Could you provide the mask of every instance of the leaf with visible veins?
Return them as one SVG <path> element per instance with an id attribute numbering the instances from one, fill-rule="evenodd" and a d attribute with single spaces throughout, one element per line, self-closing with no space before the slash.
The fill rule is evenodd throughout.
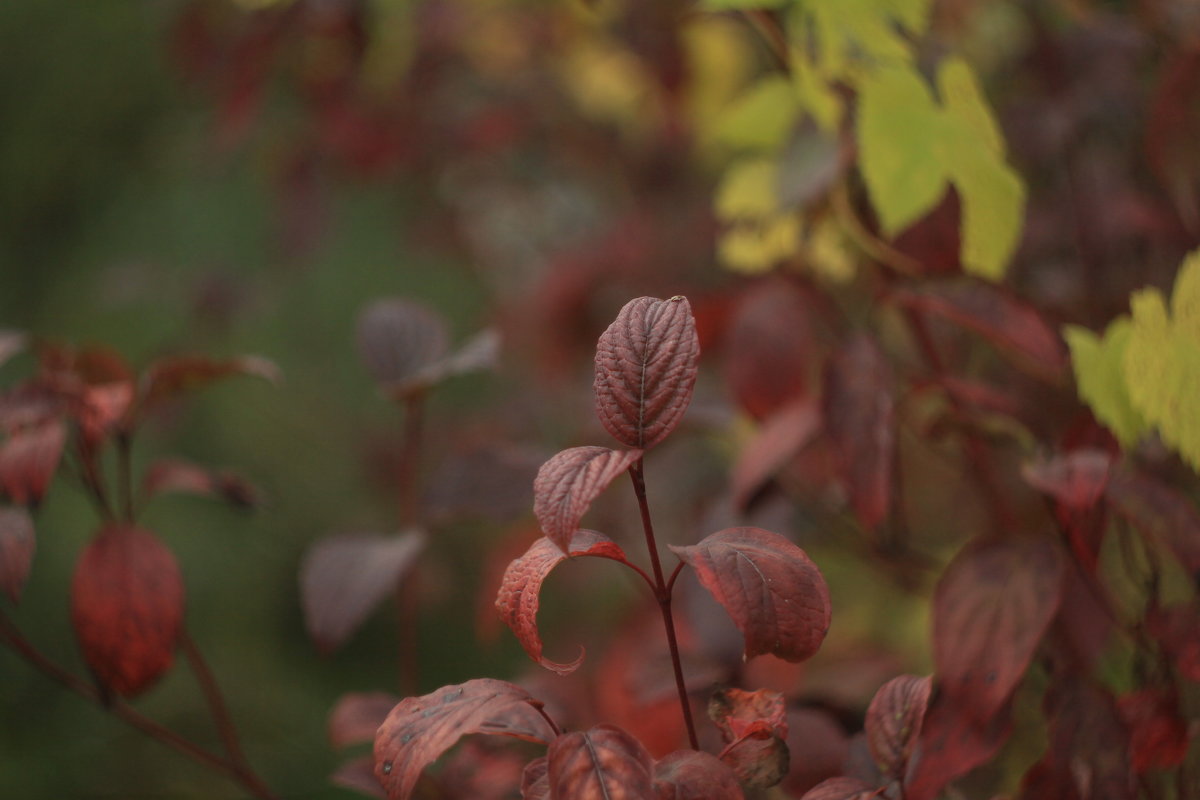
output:
<path id="1" fill-rule="evenodd" d="M 587 731 L 577 731 L 563 735 L 554 740 L 547 753 L 548 779 L 551 798 L 578 798 L 582 800 L 650 800 L 654 797 L 653 778 L 654 766 L 650 754 L 633 736 L 616 726 L 600 724 Z"/>
<path id="2" fill-rule="evenodd" d="M 596 497 L 606 489 L 610 483 L 629 468 L 642 454 L 641 450 L 617 451 L 602 447 L 591 446 L 570 448 L 555 455 L 541 467 L 534 482 L 534 512 L 546 536 L 565 551 L 578 528 L 580 521 Z"/>
<path id="3" fill-rule="evenodd" d="M 929 703 L 932 684 L 930 677 L 903 675 L 888 681 L 877 691 L 868 708 L 865 723 L 866 736 L 870 750 L 881 770 L 891 778 L 902 778 L 920 734 L 923 719 Z"/>

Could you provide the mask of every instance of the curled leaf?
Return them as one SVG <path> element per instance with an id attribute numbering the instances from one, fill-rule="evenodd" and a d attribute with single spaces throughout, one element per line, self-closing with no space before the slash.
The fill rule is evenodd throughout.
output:
<path id="1" fill-rule="evenodd" d="M 578 658 L 566 663 L 559 663 L 543 657 L 543 647 L 536 624 L 540 590 L 545 579 L 556 566 L 571 557 L 590 556 L 607 558 L 623 563 L 628 563 L 621 548 L 609 538 L 597 532 L 582 529 L 576 531 L 565 553 L 555 542 L 546 537 L 538 539 L 523 556 L 511 562 L 504 574 L 495 604 L 500 615 L 513 631 L 531 658 L 546 668 L 563 675 L 569 674 L 579 667 L 585 657 L 582 647 Z"/>
<path id="2" fill-rule="evenodd" d="M 534 511 L 544 534 L 565 551 L 579 526 L 579 522 L 595 498 L 616 478 L 628 469 L 642 454 L 641 450 L 615 451 L 600 446 L 570 448 L 559 453 L 543 464 L 534 482 Z"/>
<path id="3" fill-rule="evenodd" d="M 625 305 L 597 343 L 594 386 L 597 414 L 604 427 L 619 441 L 631 448 L 649 449 L 664 439 L 678 424 L 691 399 L 698 370 L 699 344 L 691 308 L 686 298 L 679 296 L 666 300 L 646 297 L 636 298 Z"/>
<path id="4" fill-rule="evenodd" d="M 14 603 L 18 603 L 28 577 L 36 547 L 36 538 L 33 522 L 27 510 L 20 507 L 0 508 L 0 591 L 7 595 Z"/>
<path id="5" fill-rule="evenodd" d="M 214 471 L 182 459 L 165 458 L 156 461 L 147 468 L 142 481 L 142 493 L 145 498 L 151 498 L 162 493 L 177 492 L 201 495 L 222 499 L 232 505 L 243 508 L 252 508 L 259 504 L 259 491 L 242 478 L 226 472 Z"/>
<path id="6" fill-rule="evenodd" d="M 654 796 L 653 781 L 653 764 L 650 754 L 633 736 L 616 726 L 602 724 L 585 731 L 577 731 L 563 735 L 554 740 L 547 753 L 549 786 L 552 798 L 604 798 L 608 800 L 648 800 Z"/>
<path id="7" fill-rule="evenodd" d="M 764 789 L 777 784 L 787 775 L 789 767 L 789 753 L 786 741 L 788 730 L 785 701 L 782 694 L 767 689 L 751 692 L 734 689 L 726 689 L 715 693 L 709 703 L 708 714 L 721 731 L 727 744 L 718 758 L 733 770 L 741 786 L 750 789 Z"/>
<path id="8" fill-rule="evenodd" d="M 672 546 L 672 551 L 695 570 L 701 583 L 726 610 L 744 636 L 746 659 L 765 652 L 795 663 L 809 658 L 818 650 L 829 627 L 831 610 L 827 585 L 816 566 L 799 547 L 781 535 L 757 528 L 745 527 L 727 529 L 711 535 L 695 545 L 682 547 Z"/>

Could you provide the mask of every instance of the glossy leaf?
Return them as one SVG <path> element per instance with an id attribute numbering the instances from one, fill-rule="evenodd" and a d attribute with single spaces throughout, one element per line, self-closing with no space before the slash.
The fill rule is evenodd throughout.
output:
<path id="1" fill-rule="evenodd" d="M 37 505 L 42 499 L 58 466 L 66 439 L 66 426 L 61 420 L 53 419 L 14 431 L 0 446 L 0 489 L 13 503 L 23 505 Z"/>
<path id="2" fill-rule="evenodd" d="M 1058 609 L 1062 592 L 1063 557 L 1051 541 L 1026 537 L 1002 539 L 976 539 L 963 548 L 946 569 L 938 583 L 933 600 L 933 645 L 936 673 L 944 696 L 980 724 L 988 721 L 1002 708 L 1025 672 L 1037 646 Z"/>
<path id="3" fill-rule="evenodd" d="M 868 707 L 865 722 L 866 738 L 872 754 L 881 771 L 890 778 L 902 778 L 920 735 L 922 725 L 929 703 L 932 683 L 930 677 L 903 675 L 889 681 L 878 690 Z"/>
<path id="4" fill-rule="evenodd" d="M 803 290 L 793 281 L 769 277 L 755 283 L 741 296 L 732 314 L 723 345 L 722 364 L 725 379 L 738 405 L 756 419 L 764 420 L 783 408 L 811 394 L 810 386 L 817 360 L 811 326 L 812 306 Z"/>
<path id="5" fill-rule="evenodd" d="M 849 494 L 851 505 L 864 528 L 873 529 L 887 517 L 891 504 L 895 454 L 895 431 L 892 372 L 890 364 L 875 341 L 867 335 L 857 335 L 845 344 L 831 359 L 826 383 L 824 412 L 826 430 L 832 441 Z"/>
<path id="6" fill-rule="evenodd" d="M 327 653 L 339 649 L 380 602 L 394 592 L 425 546 L 428 537 L 423 531 L 413 530 L 400 535 L 353 533 L 332 536 L 318 542 L 306 553 L 300 568 L 300 584 L 302 605 L 306 626 L 310 636 L 320 650 Z"/>
<path id="7" fill-rule="evenodd" d="M 616 543 L 601 533 L 581 529 L 576 531 L 566 552 L 547 537 L 539 538 L 523 556 L 511 562 L 504 574 L 495 603 L 497 611 L 513 631 L 531 658 L 546 668 L 563 675 L 569 674 L 579 667 L 584 657 L 583 647 L 577 659 L 562 664 L 546 658 L 542 655 L 543 648 L 536 621 L 542 583 L 554 568 L 570 557 L 589 556 L 606 558 L 627 564 L 624 553 Z"/>
<path id="8" fill-rule="evenodd" d="M 545 535 L 565 552 L 579 527 L 580 521 L 596 497 L 606 489 L 611 482 L 625 472 L 642 454 L 641 450 L 616 451 L 601 447 L 591 446 L 570 448 L 559 453 L 543 464 L 534 482 L 534 512 Z"/>
<path id="9" fill-rule="evenodd" d="M 84 658 L 94 676 L 105 687 L 123 696 L 134 696 L 150 686 L 170 668 L 182 624 L 184 605 L 184 588 L 180 571 L 173 553 L 152 534 L 137 527 L 115 524 L 103 528 L 84 549 L 77 563 L 71 586 L 71 618 Z"/>
<path id="10" fill-rule="evenodd" d="M 650 755 L 638 741 L 625 731 L 612 725 L 600 724 L 587 731 L 576 731 L 560 736 L 552 742 L 547 754 L 549 787 L 552 798 L 603 798 L 607 800 L 649 800 L 654 797 L 653 778 L 654 766 Z"/>
<path id="11" fill-rule="evenodd" d="M 758 528 L 745 527 L 727 529 L 709 536 L 693 546 L 671 547 L 672 551 L 694 569 L 700 582 L 727 611 L 743 635 L 745 642 L 744 658 L 768 653 L 790 661 L 804 661 L 817 651 L 828 629 L 831 614 L 828 588 L 818 569 L 802 550 L 783 536 Z"/>
<path id="12" fill-rule="evenodd" d="M 392 800 L 408 800 L 422 771 L 465 735 L 478 733 L 509 736 L 537 743 L 548 744 L 554 737 L 549 725 L 537 710 L 542 705 L 524 690 L 512 684 L 492 679 L 475 679 L 462 684 L 443 687 L 425 696 L 405 698 L 391 711 L 376 733 L 374 748 L 376 776 Z"/>
<path id="13" fill-rule="evenodd" d="M 850 777 L 836 777 L 824 781 L 811 789 L 802 796 L 801 800 L 870 800 L 882 796 L 883 788 L 873 787 L 856 778 Z"/>
<path id="14" fill-rule="evenodd" d="M 327 726 L 329 742 L 337 750 L 360 742 L 373 741 L 377 730 L 391 711 L 402 700 L 398 696 L 385 692 L 370 692 L 368 693 L 349 693 L 340 697 L 330 713 Z"/>
<path id="15" fill-rule="evenodd" d="M 821 415 L 815 400 L 804 398 L 781 408 L 766 419 L 750 441 L 743 447 L 733 467 L 730 481 L 735 507 L 742 508 L 747 504 L 756 491 L 813 439 L 820 429 Z"/>
<path id="16" fill-rule="evenodd" d="M 36 547 L 36 539 L 33 521 L 26 509 L 19 507 L 0 507 L 0 591 L 9 597 L 14 603 L 18 603 L 30 571 Z"/>
<path id="17" fill-rule="evenodd" d="M 654 800 L 744 800 L 744 795 L 733 770 L 719 759 L 705 751 L 681 750 L 672 753 L 657 761 L 654 768 Z"/>
<path id="18" fill-rule="evenodd" d="M 1121 471 L 1111 475 L 1105 495 L 1110 507 L 1127 520 L 1144 535 L 1158 541 L 1171 550 L 1182 565 L 1193 575 L 1200 575 L 1200 511 L 1185 494 L 1148 474 L 1132 471 Z"/>
<path id="19" fill-rule="evenodd" d="M 934 800 L 947 784 L 992 759 L 1000 750 L 1012 732 L 1011 710 L 1007 704 L 996 710 L 990 718 L 983 719 L 970 708 L 960 705 L 943 695 L 934 701 L 924 719 L 919 739 L 904 782 L 904 795 L 907 800 Z"/>
<path id="20" fill-rule="evenodd" d="M 619 441 L 631 448 L 649 449 L 664 439 L 678 424 L 691 400 L 698 369 L 699 347 L 694 320 L 687 299 L 678 295 L 665 301 L 645 296 L 628 302 L 597 342 L 594 386 L 597 414 L 604 427 Z"/>

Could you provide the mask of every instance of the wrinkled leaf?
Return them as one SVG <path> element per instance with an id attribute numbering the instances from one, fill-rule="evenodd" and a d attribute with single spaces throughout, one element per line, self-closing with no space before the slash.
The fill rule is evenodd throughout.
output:
<path id="1" fill-rule="evenodd" d="M 766 481 L 793 458 L 819 432 L 821 420 L 820 410 L 811 398 L 804 398 L 781 408 L 766 419 L 754 436 L 739 453 L 731 473 L 731 489 L 735 506 L 742 509 Z"/>
<path id="2" fill-rule="evenodd" d="M 31 568 L 36 546 L 36 539 L 33 521 L 26 509 L 18 507 L 0 508 L 0 591 L 7 595 L 14 603 L 18 603 Z"/>
<path id="3" fill-rule="evenodd" d="M 548 759 L 544 756 L 530 761 L 523 770 L 521 785 L 521 797 L 525 800 L 551 800 L 548 770 Z"/>
<path id="4" fill-rule="evenodd" d="M 745 800 L 736 775 L 730 767 L 709 753 L 691 750 L 680 750 L 672 753 L 656 762 L 654 770 L 654 800 Z"/>
<path id="5" fill-rule="evenodd" d="M 1111 508 L 1127 520 L 1145 536 L 1156 540 L 1171 550 L 1182 565 L 1193 575 L 1200 575 L 1200 511 L 1186 495 L 1146 473 L 1129 471 L 1112 473 L 1107 486 L 1105 496 Z"/>
<path id="6" fill-rule="evenodd" d="M 601 447 L 589 446 L 571 448 L 558 453 L 542 466 L 534 482 L 534 512 L 546 536 L 565 551 L 579 527 L 580 521 L 596 497 L 606 489 L 611 482 L 627 470 L 642 454 L 641 450 L 616 451 Z"/>
<path id="7" fill-rule="evenodd" d="M 373 741 L 377 730 L 391 711 L 402 700 L 398 696 L 385 692 L 370 692 L 368 693 L 349 693 L 341 696 L 330 713 L 327 726 L 328 738 L 333 748 L 340 749 L 360 742 Z"/>
<path id="8" fill-rule="evenodd" d="M 818 650 L 829 626 L 831 612 L 828 589 L 820 571 L 800 548 L 781 535 L 757 528 L 728 528 L 712 535 L 693 546 L 671 547 L 672 551 L 695 570 L 699 581 L 726 610 L 744 636 L 746 660 L 765 652 L 793 662 L 808 659 Z"/>
<path id="9" fill-rule="evenodd" d="M 567 733 L 554 740 L 547 753 L 549 784 L 552 798 L 594 798 L 608 800 L 649 800 L 654 797 L 653 778 L 653 763 L 650 755 L 638 741 L 625 731 L 612 725 L 600 724 L 587 731 Z"/>
<path id="10" fill-rule="evenodd" d="M 747 691 L 733 688 L 716 691 L 709 700 L 708 716 L 717 726 L 726 742 L 731 742 L 745 735 L 753 729 L 765 728 L 786 737 L 788 729 L 785 698 L 781 693 L 768 690 Z"/>
<path id="11" fill-rule="evenodd" d="M 685 297 L 678 296 L 665 300 L 647 297 L 638 298 L 627 303 L 597 342 L 594 385 L 597 415 L 606 429 L 626 446 L 646 450 L 663 440 L 678 424 L 691 400 L 698 369 L 699 345 L 690 305 Z"/>
<path id="12" fill-rule="evenodd" d="M 397 589 L 399 582 L 411 568 L 427 541 L 427 534 L 417 529 L 397 536 L 367 533 L 354 533 L 332 536 L 318 542 L 309 549 L 300 567 L 300 583 L 302 606 L 309 635 L 321 651 L 328 653 L 337 649 L 347 640 L 379 603 Z"/>
<path id="13" fill-rule="evenodd" d="M 541 704 L 526 691 L 512 684 L 492 679 L 475 679 L 462 684 L 443 687 L 427 695 L 404 699 L 391 711 L 376 733 L 374 747 L 375 773 L 391 800 L 408 800 L 422 771 L 465 735 L 477 733 L 510 736 L 537 743 L 548 744 L 554 737 L 549 725 L 539 712 Z"/>
<path id="14" fill-rule="evenodd" d="M 944 695 L 962 711 L 981 724 L 988 721 L 1002 708 L 1023 676 L 1037 646 L 1058 609 L 1062 592 L 1063 559 L 1053 541 L 1015 536 L 1007 539 L 976 539 L 963 548 L 945 570 L 935 591 L 933 602 L 933 649 L 937 677 Z"/>
<path id="15" fill-rule="evenodd" d="M 889 681 L 878 690 L 868 707 L 865 724 L 868 745 L 881 771 L 890 778 L 902 778 L 919 737 L 923 720 L 929 703 L 932 684 L 930 677 L 903 675 Z"/>
<path id="16" fill-rule="evenodd" d="M 627 563 L 624 553 L 616 543 L 601 533 L 581 529 L 576 531 L 566 552 L 547 537 L 539 538 L 523 556 L 511 562 L 504 575 L 495 603 L 497 611 L 513 631 L 531 658 L 546 668 L 563 675 L 569 674 L 577 669 L 583 661 L 584 653 L 582 646 L 578 658 L 566 663 L 559 663 L 543 657 L 543 647 L 537 628 L 536 619 L 542 582 L 556 566 L 571 557 L 588 556 L 607 558 L 623 563 Z"/>
<path id="17" fill-rule="evenodd" d="M 58 466 L 66 439 L 67 432 L 65 424 L 60 419 L 53 419 L 13 432 L 0 446 L 0 489 L 13 503 L 23 505 L 37 505 L 41 501 Z"/>
<path id="18" fill-rule="evenodd" d="M 182 624 L 184 605 L 184 585 L 175 557 L 153 534 L 134 526 L 114 524 L 103 528 L 84 549 L 76 565 L 71 588 L 71 618 L 84 658 L 95 678 L 105 687 L 123 696 L 134 696 L 150 686 L 170 668 Z"/>

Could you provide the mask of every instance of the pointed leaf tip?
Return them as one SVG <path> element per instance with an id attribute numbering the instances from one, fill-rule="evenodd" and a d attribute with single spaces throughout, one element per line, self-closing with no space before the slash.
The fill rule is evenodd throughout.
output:
<path id="1" fill-rule="evenodd" d="M 642 454 L 642 450 L 618 451 L 596 446 L 572 448 L 562 451 L 542 465 L 534 482 L 534 511 L 544 533 L 562 549 L 567 550 L 583 516 L 593 501 L 612 481 L 629 468 Z"/>

